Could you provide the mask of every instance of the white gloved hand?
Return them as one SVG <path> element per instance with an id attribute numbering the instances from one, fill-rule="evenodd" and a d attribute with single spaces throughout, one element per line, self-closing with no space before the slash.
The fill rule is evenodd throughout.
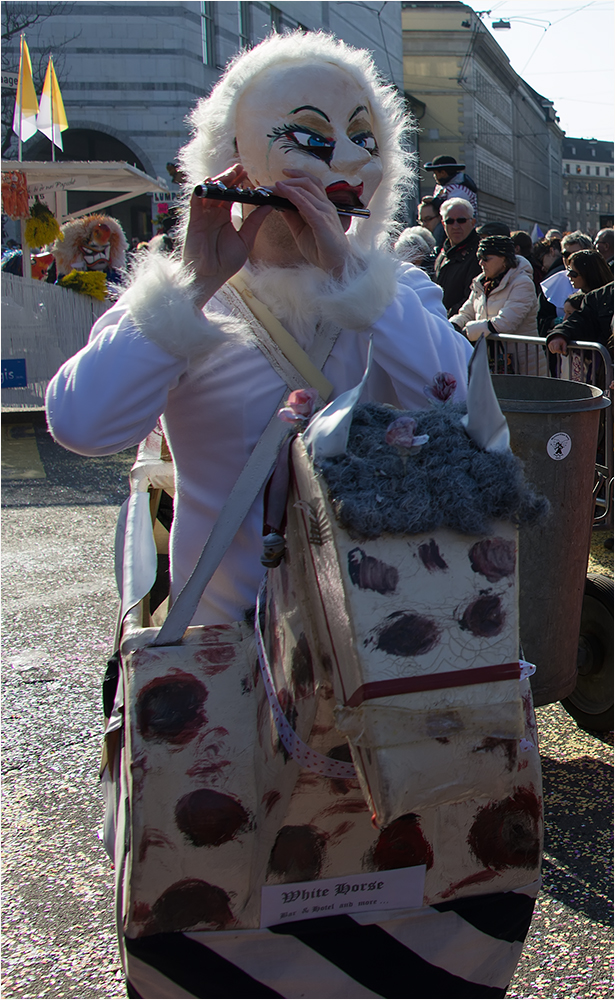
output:
<path id="1" fill-rule="evenodd" d="M 488 334 L 490 332 L 487 320 L 476 320 L 474 321 L 469 321 L 465 327 L 465 333 L 468 339 L 472 342 L 477 341 L 482 333 Z"/>

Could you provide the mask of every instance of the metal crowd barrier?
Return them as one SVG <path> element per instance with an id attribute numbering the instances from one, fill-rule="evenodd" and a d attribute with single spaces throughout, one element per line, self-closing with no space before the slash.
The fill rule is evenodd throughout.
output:
<path id="1" fill-rule="evenodd" d="M 62 364 L 76 353 L 87 343 L 91 329 L 96 321 L 112 304 L 110 300 L 100 301 L 66 288 L 30 278 L 1 273 L 2 333 L 2 374 L 1 403 L 3 409 L 37 409 L 44 408 L 46 390 L 50 380 Z M 15 381 L 16 370 L 23 377 Z"/>
<path id="2" fill-rule="evenodd" d="M 518 374 L 546 376 L 588 383 L 598 387 L 612 400 L 613 362 L 607 349 L 601 344 L 590 342 L 570 342 L 567 356 L 549 354 L 544 338 L 509 335 L 489 334 L 490 358 L 494 373 L 512 375 Z M 600 411 L 600 420 L 596 461 L 596 479 L 594 488 L 595 510 L 594 527 L 612 527 L 613 515 L 614 455 L 613 450 L 613 405 Z"/>

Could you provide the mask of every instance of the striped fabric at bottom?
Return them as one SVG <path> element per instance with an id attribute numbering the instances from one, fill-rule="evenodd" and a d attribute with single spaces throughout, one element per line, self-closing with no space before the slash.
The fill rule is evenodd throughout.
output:
<path id="1" fill-rule="evenodd" d="M 331 916 L 251 931 L 159 934 L 137 939 L 125 938 L 128 996 L 148 1000 L 174 1000 L 178 998 L 253 998 L 270 997 L 357 1000 L 364 997 L 405 998 L 471 998 L 504 997 L 521 953 L 523 941 L 529 928 L 539 882 L 519 890 L 467 898 L 418 910 L 381 914 L 382 920 L 369 917 Z"/>

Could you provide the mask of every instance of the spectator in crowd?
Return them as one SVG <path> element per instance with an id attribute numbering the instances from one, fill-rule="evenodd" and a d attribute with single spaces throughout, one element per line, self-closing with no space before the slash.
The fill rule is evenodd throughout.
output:
<path id="1" fill-rule="evenodd" d="M 593 249 L 593 241 L 589 235 L 577 230 L 564 236 L 561 241 L 561 248 L 564 265 L 571 254 L 583 249 Z"/>
<path id="2" fill-rule="evenodd" d="M 479 240 L 475 227 L 474 211 L 470 202 L 462 198 L 451 198 L 442 205 L 441 211 L 447 238 L 435 262 L 435 281 L 443 288 L 443 302 L 449 316 L 459 311 L 469 294 L 473 278 L 479 274 L 481 269 L 476 256 Z"/>
<path id="3" fill-rule="evenodd" d="M 456 162 L 455 158 L 449 155 L 439 155 L 431 162 L 424 164 L 424 169 L 433 172 L 436 182 L 433 192 L 433 196 L 443 202 L 455 197 L 460 197 L 470 202 L 473 208 L 474 216 L 477 211 L 477 188 L 474 180 L 465 172 L 465 164 Z"/>
<path id="4" fill-rule="evenodd" d="M 506 223 L 498 221 L 489 221 L 476 228 L 477 234 L 480 239 L 488 236 L 499 235 L 510 237 L 510 228 Z"/>
<path id="5" fill-rule="evenodd" d="M 510 235 L 513 240 L 516 254 L 524 257 L 531 261 L 533 244 L 532 243 L 531 236 L 525 231 L 511 231 Z"/>
<path id="6" fill-rule="evenodd" d="M 562 232 L 557 229 L 553 228 L 549 229 L 545 236 L 545 239 L 549 240 L 553 239 L 557 239 L 562 240 L 563 236 Z"/>
<path id="7" fill-rule="evenodd" d="M 565 270 L 565 265 L 563 260 L 560 240 L 556 237 L 549 240 L 545 238 L 533 244 L 532 254 L 541 271 L 541 278 L 543 279 L 554 273 Z"/>
<path id="8" fill-rule="evenodd" d="M 607 263 L 596 250 L 583 250 L 573 253 L 567 260 L 567 274 L 574 288 L 586 293 L 609 283 L 613 277 Z"/>
<path id="9" fill-rule="evenodd" d="M 424 196 L 418 207 L 418 223 L 429 230 L 434 235 L 436 252 L 439 252 L 446 238 L 446 236 L 442 222 L 440 212 L 441 201 L 431 196 Z"/>
<path id="10" fill-rule="evenodd" d="M 570 313 L 547 338 L 548 349 L 553 354 L 568 355 L 568 344 L 573 341 L 597 342 L 608 348 L 613 354 L 613 295 L 614 285 L 612 281 L 585 294 L 581 308 Z"/>
<path id="11" fill-rule="evenodd" d="M 579 310 L 584 302 L 585 296 L 584 292 L 578 291 L 568 297 L 564 303 L 564 319 L 566 319 L 572 315 L 572 313 Z"/>
<path id="12" fill-rule="evenodd" d="M 614 259 L 614 232 L 612 228 L 607 228 L 599 231 L 594 240 L 594 247 L 599 252 L 606 262 L 613 275 Z"/>
<path id="13" fill-rule="evenodd" d="M 536 336 L 537 301 L 533 279 L 531 264 L 524 258 L 516 255 L 513 240 L 509 237 L 496 235 L 483 238 L 478 245 L 477 258 L 482 274 L 473 280 L 471 293 L 459 312 L 450 317 L 451 323 L 472 341 L 478 340 L 482 333 L 515 334 L 526 336 Z"/>
<path id="14" fill-rule="evenodd" d="M 565 266 L 562 255 L 560 240 L 554 237 L 548 240 L 546 238 L 534 244 L 533 251 L 533 257 L 541 273 L 540 278 L 541 289 L 539 295 L 537 323 L 539 336 L 546 337 L 557 320 L 558 308 L 563 308 L 563 302 L 574 290 L 569 280 L 565 274 Z M 556 283 L 558 288 L 552 288 L 552 281 L 553 277 L 561 274 Z"/>
<path id="15" fill-rule="evenodd" d="M 510 235 L 515 246 L 515 253 L 529 261 L 533 269 L 533 278 L 537 294 L 541 292 L 540 283 L 542 275 L 542 270 L 533 258 L 533 245 L 531 237 L 526 231 L 512 231 Z"/>
<path id="16" fill-rule="evenodd" d="M 395 244 L 394 249 L 397 255 L 403 260 L 413 264 L 426 272 L 429 276 L 433 277 L 436 256 L 435 251 L 435 240 L 430 231 L 420 226 L 406 228 L 401 234 Z"/>

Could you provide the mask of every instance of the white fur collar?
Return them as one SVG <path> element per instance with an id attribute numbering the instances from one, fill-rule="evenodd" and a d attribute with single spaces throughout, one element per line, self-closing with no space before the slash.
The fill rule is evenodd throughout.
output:
<path id="1" fill-rule="evenodd" d="M 375 322 L 395 297 L 399 261 L 385 250 L 373 250 L 357 259 L 340 281 L 333 280 L 319 268 L 311 266 L 288 268 L 246 266 L 243 272 L 246 282 L 257 296 L 290 331 L 304 350 L 310 350 L 317 322 L 331 324 L 347 329 L 364 330 Z M 172 355 L 194 359 L 203 358 L 225 341 L 249 338 L 249 333 L 242 322 L 216 312 L 213 300 L 207 305 L 207 317 L 195 306 L 196 292 L 193 274 L 178 258 L 150 252 L 138 265 L 120 302 L 129 310 L 136 325 L 143 334 Z"/>
<path id="2" fill-rule="evenodd" d="M 347 329 L 364 330 L 373 324 L 393 300 L 396 292 L 399 261 L 384 250 L 374 250 L 361 255 L 338 282 L 317 267 L 309 265 L 292 268 L 246 266 L 242 273 L 253 292 L 291 332 L 304 349 L 309 349 L 317 322 L 330 323 Z"/>

